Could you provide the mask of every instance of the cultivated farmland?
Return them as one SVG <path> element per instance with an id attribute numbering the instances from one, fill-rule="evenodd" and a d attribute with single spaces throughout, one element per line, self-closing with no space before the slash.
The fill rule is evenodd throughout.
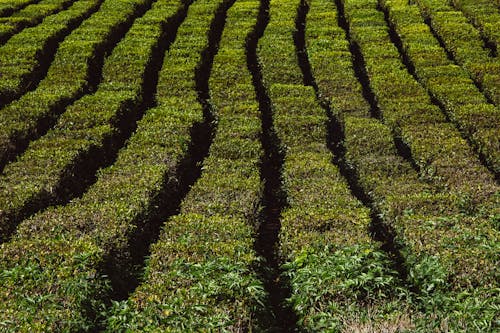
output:
<path id="1" fill-rule="evenodd" d="M 500 328 L 500 71 L 500 4 L 492 0 L 0 0 L 0 332 L 183 332 L 204 331 L 251 332 L 498 332 Z"/>

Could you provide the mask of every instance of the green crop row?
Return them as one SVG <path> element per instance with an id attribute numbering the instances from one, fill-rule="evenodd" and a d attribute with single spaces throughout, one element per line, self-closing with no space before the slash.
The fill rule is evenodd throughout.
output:
<path id="1" fill-rule="evenodd" d="M 124 0 L 114 1 L 108 0 L 103 3 L 98 12 L 94 14 L 68 36 L 64 40 L 59 47 L 45 77 L 34 91 L 29 92 L 3 109 L 0 115 L 0 124 L 4 130 L 0 135 L 0 166 L 10 160 L 32 140 L 37 138 L 55 123 L 60 115 L 71 102 L 89 92 L 100 78 L 101 64 L 105 56 L 105 52 L 114 47 L 113 40 L 118 39 L 124 35 L 135 19 L 151 6 L 152 0 Z"/>
<path id="2" fill-rule="evenodd" d="M 495 219 L 495 209 L 498 205 L 498 189 L 494 184 L 483 188 L 483 201 L 491 203 L 481 210 L 479 204 L 471 200 L 469 193 L 445 187 L 419 179 L 407 163 L 402 163 L 391 146 L 390 130 L 374 124 L 370 119 L 356 118 L 356 113 L 346 112 L 344 116 L 346 163 L 355 166 L 360 186 L 368 193 L 382 220 L 394 229 L 396 241 L 402 248 L 401 252 L 408 274 L 408 282 L 419 290 L 420 300 L 427 313 L 424 322 L 419 324 L 427 327 L 437 320 L 438 325 L 450 321 L 450 326 L 457 330 L 480 331 L 494 331 L 494 316 L 498 301 L 493 295 L 497 292 L 499 235 L 490 221 Z M 391 74 L 388 68 L 399 70 L 403 65 L 397 65 L 393 59 L 398 59 L 397 51 L 390 51 L 383 14 L 378 11 L 376 1 L 361 1 L 347 0 L 342 2 L 349 22 L 349 33 L 361 48 L 370 78 L 370 84 L 378 100 L 379 106 L 387 120 L 386 104 L 378 91 L 379 82 L 390 81 L 392 85 L 400 85 L 394 74 L 389 79 L 374 71 L 373 66 L 383 66 L 387 75 Z M 345 70 L 338 68 L 342 81 L 331 74 L 336 69 L 324 61 L 316 63 L 315 48 L 311 46 L 309 50 L 321 92 L 328 97 L 342 87 L 345 76 Z M 398 97 L 399 114 L 390 116 L 388 124 L 399 124 L 413 120 L 414 124 L 425 124 L 430 108 L 404 106 L 404 98 Z M 404 87 L 410 92 L 414 91 L 407 80 Z M 322 47 L 327 43 L 317 37 L 321 42 Z M 416 101 L 405 97 L 416 105 Z M 463 177 L 457 173 L 452 177 Z M 339 104 L 332 98 L 333 105 Z M 419 98 L 420 103 L 426 99 Z"/>
<path id="3" fill-rule="evenodd" d="M 242 0 L 237 2 L 228 10 L 226 23 L 214 61 L 209 83 L 213 105 L 217 111 L 217 132 L 202 168 L 202 174 L 181 205 L 180 214 L 166 221 L 162 229 L 159 241 L 153 245 L 143 282 L 127 301 L 115 304 L 114 311 L 108 322 L 109 332 L 136 331 L 163 331 L 174 332 L 223 331 L 242 332 L 256 324 L 255 314 L 258 303 L 264 296 L 263 286 L 251 268 L 255 265 L 256 255 L 253 249 L 253 232 L 259 212 L 259 203 L 261 195 L 261 183 L 259 175 L 259 161 L 261 156 L 259 108 L 253 90 L 251 77 L 246 68 L 245 38 L 254 26 L 259 2 L 255 0 Z M 218 1 L 203 1 L 208 9 Z M 197 12 L 199 19 L 208 14 Z M 228 6 L 231 2 L 226 2 L 221 6 Z"/>
<path id="4" fill-rule="evenodd" d="M 451 0 L 450 2 L 458 9 L 462 11 L 466 16 L 482 33 L 486 40 L 493 44 L 497 52 L 500 46 L 500 14 L 498 5 L 493 4 L 491 0 Z"/>
<path id="5" fill-rule="evenodd" d="M 0 0 L 0 16 L 6 16 L 10 15 L 16 11 L 21 9 L 31 4 L 36 3 L 41 0 Z"/>
<path id="6" fill-rule="evenodd" d="M 387 255 L 379 249 L 380 244 L 370 238 L 370 211 L 351 194 L 348 184 L 338 169 L 332 162 L 333 157 L 327 146 L 328 114 L 318 103 L 313 87 L 303 85 L 303 75 L 299 68 L 294 43 L 295 21 L 301 1 L 271 0 L 270 5 L 270 21 L 263 37 L 259 42 L 259 55 L 262 66 L 264 80 L 268 87 L 274 110 L 275 129 L 280 141 L 287 149 L 283 170 L 283 179 L 288 195 L 289 205 L 282 213 L 280 237 L 280 252 L 282 257 L 285 281 L 289 278 L 291 293 L 288 301 L 298 316 L 298 328 L 307 331 L 338 331 L 366 325 L 373 328 L 382 327 L 389 316 L 405 315 L 406 308 L 391 297 L 397 292 L 398 274 L 392 270 Z M 323 2 L 323 6 L 314 7 L 309 19 L 322 25 L 319 31 L 327 34 L 333 26 L 325 21 L 335 14 L 331 11 L 327 11 Z M 384 310 L 377 306 L 384 302 L 391 303 Z M 352 105 L 364 107 L 359 99 Z M 350 100 L 339 96 L 345 104 Z M 334 56 L 327 61 L 337 61 Z M 389 309 L 396 304 L 401 307 Z"/>
<path id="7" fill-rule="evenodd" d="M 164 6 L 175 6 L 169 3 L 160 3 L 136 21 L 125 37 L 115 48 L 104 64 L 102 82 L 94 94 L 87 95 L 73 104 L 63 113 L 55 127 L 38 140 L 31 142 L 25 153 L 14 162 L 6 166 L 0 180 L 0 239 L 6 239 L 21 220 L 43 208 L 66 200 L 85 185 L 98 167 L 109 162 L 114 153 L 133 127 L 134 122 L 140 114 L 139 108 L 144 104 L 144 90 L 148 67 L 157 59 L 153 54 L 157 49 L 161 39 L 167 38 L 162 32 L 162 27 L 169 18 L 163 15 L 170 13 Z"/>
<path id="8" fill-rule="evenodd" d="M 65 9 L 76 0 L 44 0 L 37 4 L 30 5 L 18 12 L 17 12 L 10 16 L 5 18 L 0 18 L 0 45 L 6 42 L 11 36 L 25 28 L 31 26 L 33 26 L 41 22 L 45 17 L 62 10 Z"/>
<path id="9" fill-rule="evenodd" d="M 2 71 L 2 79 L 0 82 L 0 107 L 19 97 L 28 89 L 29 89 L 38 76 L 42 66 L 47 66 L 46 61 L 51 58 L 51 55 L 58 42 L 62 40 L 65 36 L 85 19 L 98 9 L 103 0 L 81 0 L 76 2 L 68 9 L 46 18 L 40 24 L 35 27 L 29 28 L 14 36 L 4 45 L 0 47 L 0 67 Z"/>
<path id="10" fill-rule="evenodd" d="M 417 2 L 421 9 L 422 14 L 429 20 L 431 26 L 435 32 L 441 39 L 445 46 L 447 51 L 452 54 L 456 62 L 465 68 L 478 86 L 482 89 L 484 94 L 496 105 L 500 105 L 500 64 L 496 57 L 490 57 L 491 50 L 484 49 L 484 44 L 478 31 L 471 25 L 467 21 L 463 14 L 454 10 L 447 2 L 439 0 L 419 0 Z M 396 4 L 400 5 L 397 1 Z"/>
<path id="11" fill-rule="evenodd" d="M 455 123 L 473 143 L 485 158 L 488 165 L 490 165 L 496 175 L 500 175 L 500 143 L 498 139 L 500 135 L 500 130 L 497 125 L 500 121 L 500 110 L 493 105 L 489 104 L 485 98 L 478 90 L 466 72 L 449 60 L 437 41 L 432 34 L 428 26 L 424 24 L 416 6 L 410 6 L 404 1 L 391 1 L 382 4 L 387 12 L 392 25 L 400 37 L 403 45 L 403 51 L 415 69 L 415 76 L 443 106 L 451 121 Z"/>
<path id="12" fill-rule="evenodd" d="M 147 111 L 127 146 L 120 151 L 115 164 L 101 171 L 95 184 L 82 197 L 63 207 L 53 207 L 21 223 L 11 242 L 2 244 L 0 251 L 0 279 L 2 284 L 0 322 L 6 329 L 15 328 L 20 331 L 82 331 L 95 329 L 96 316 L 102 312 L 106 301 L 110 296 L 110 281 L 116 282 L 113 286 L 113 292 L 118 292 L 129 282 L 135 272 L 131 264 L 132 256 L 138 255 L 139 247 L 133 246 L 136 235 L 141 235 L 155 215 L 161 214 L 159 205 L 169 205 L 169 201 L 164 201 L 166 192 L 175 192 L 177 167 L 189 149 L 190 131 L 194 121 L 202 121 L 202 112 L 196 102 L 193 74 L 190 79 L 186 74 L 194 72 L 200 50 L 205 44 L 207 27 L 203 27 L 197 15 L 204 8 L 199 8 L 190 14 L 191 20 L 179 30 L 175 47 L 167 53 L 159 79 L 158 107 Z M 184 13 L 188 4 L 162 1 L 159 8 L 164 8 L 163 17 L 170 17 L 177 12 Z M 193 56 L 185 58 L 191 51 Z"/>

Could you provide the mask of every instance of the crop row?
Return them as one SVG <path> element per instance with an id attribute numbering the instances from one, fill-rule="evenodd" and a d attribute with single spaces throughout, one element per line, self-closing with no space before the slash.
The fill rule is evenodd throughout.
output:
<path id="1" fill-rule="evenodd" d="M 386 253 L 380 250 L 380 244 L 370 237 L 371 222 L 370 210 L 354 197 L 344 176 L 332 161 L 333 157 L 327 145 L 327 138 L 336 134 L 327 132 L 329 122 L 328 111 L 321 107 L 312 86 L 303 86 L 304 74 L 300 70 L 293 35 L 298 45 L 295 17 L 301 15 L 305 2 L 295 1 L 271 0 L 269 9 L 270 21 L 263 37 L 259 42 L 259 53 L 264 81 L 267 86 L 272 103 L 275 129 L 281 144 L 287 148 L 283 166 L 283 180 L 289 203 L 282 212 L 279 246 L 285 277 L 290 280 L 290 302 L 298 318 L 297 324 L 299 328 L 307 331 L 332 330 L 361 325 L 365 316 L 374 328 L 384 324 L 377 321 L 377 311 L 385 311 L 376 306 L 386 301 L 390 302 L 398 284 L 398 278 Z M 327 38 L 331 25 L 324 22 L 333 13 L 326 10 L 324 1 L 321 6 L 314 7 L 311 17 L 316 33 L 326 33 L 322 38 Z M 401 306 L 393 314 L 405 315 L 405 305 L 393 301 Z M 318 22 L 322 25 L 318 32 Z"/>
<path id="2" fill-rule="evenodd" d="M 261 181 L 259 175 L 259 160 L 262 154 L 260 139 L 260 119 L 250 74 L 245 68 L 245 39 L 254 25 L 259 1 L 253 0 L 238 1 L 228 10 L 234 1 L 215 1 L 199 0 L 199 9 L 190 14 L 198 16 L 198 26 L 207 24 L 214 5 L 221 3 L 213 22 L 209 39 L 215 42 L 220 38 L 218 51 L 213 61 L 213 69 L 209 83 L 211 100 L 201 100 L 216 113 L 217 129 L 207 157 L 203 162 L 202 173 L 181 205 L 179 215 L 168 219 L 163 225 L 159 241 L 152 246 L 146 272 L 142 283 L 127 301 L 115 305 L 108 328 L 112 332 L 129 330 L 136 331 L 162 331 L 181 332 L 222 330 L 241 332 L 258 323 L 255 317 L 257 307 L 264 297 L 262 285 L 253 269 L 256 263 L 256 255 L 253 249 L 253 233 L 258 217 L 261 192 Z M 191 103 L 186 109 L 202 111 L 194 98 L 190 98 Z M 200 60 L 209 62 L 214 54 L 209 51 Z M 185 54 L 194 47 L 186 42 L 187 50 L 178 50 Z M 196 55 L 193 49 L 187 54 Z"/>
<path id="3" fill-rule="evenodd" d="M 476 315 L 487 317 L 494 316 L 495 299 L 491 297 L 495 291 L 495 287 L 498 245 L 498 233 L 492 223 L 497 205 L 495 194 L 498 190 L 493 181 L 483 183 L 475 190 L 457 183 L 462 176 L 472 184 L 478 180 L 456 170 L 449 174 L 450 187 L 441 187 L 438 180 L 426 184 L 406 167 L 398 167 L 391 158 L 383 162 L 382 144 L 367 150 L 375 152 L 378 161 L 374 163 L 362 157 L 362 141 L 372 144 L 382 139 L 389 142 L 388 131 L 364 135 L 365 139 L 348 126 L 346 120 L 345 133 L 345 142 L 347 162 L 357 166 L 360 186 L 371 196 L 373 203 L 384 222 L 395 230 L 396 242 L 402 246 L 401 252 L 408 272 L 408 282 L 418 289 L 424 297 L 423 303 L 429 311 L 437 311 L 435 307 L 442 294 L 448 295 L 447 303 L 442 303 L 444 314 L 441 319 L 452 314 L 463 317 L 464 321 L 456 320 L 457 327 L 465 326 L 471 329 Z M 430 104 L 418 85 L 400 62 L 397 50 L 391 45 L 383 13 L 377 10 L 377 1 L 359 1 L 347 0 L 337 4 L 347 19 L 348 32 L 352 42 L 361 48 L 366 65 L 370 88 L 376 97 L 377 105 L 388 125 L 400 124 L 402 137 L 415 138 L 423 127 L 430 127 L 424 134 L 428 137 L 441 128 L 444 140 L 440 138 L 423 145 L 425 141 L 416 146 L 410 142 L 411 153 L 416 157 L 418 152 L 438 145 L 441 149 L 441 158 L 446 158 L 447 141 L 454 129 L 447 130 L 446 123 L 436 108 Z M 388 114 L 390 103 L 398 104 L 400 113 Z M 322 67 L 316 70 L 319 82 L 328 82 L 327 78 L 322 75 Z M 391 82 L 391 98 L 385 93 L 389 88 L 384 82 Z M 479 299 L 490 297 L 489 301 L 482 304 L 475 303 Z M 405 91 L 394 92 L 394 86 L 404 87 Z M 482 324 L 491 329 L 492 321 Z M 445 161 L 452 166 L 460 161 Z M 483 286 L 474 291 L 470 286 Z M 476 194 L 476 202 L 470 198 Z M 435 110 L 434 119 L 430 118 Z"/>
<path id="4" fill-rule="evenodd" d="M 500 147 L 498 139 L 500 132 L 496 125 L 500 122 L 500 113 L 498 109 L 487 101 L 469 77 L 470 73 L 463 70 L 448 59 L 447 55 L 420 16 L 418 7 L 409 5 L 403 1 L 393 1 L 384 5 L 392 25 L 400 37 L 404 53 L 413 68 L 416 77 L 445 110 L 448 116 L 462 131 L 465 137 L 471 141 L 497 178 L 500 174 Z M 437 33 L 441 35 L 446 43 L 451 39 L 458 39 L 454 30 L 468 31 L 450 22 L 447 15 L 438 15 L 445 12 L 432 13 L 432 24 Z M 499 86 L 500 80 L 500 64 L 485 55 L 486 59 L 481 63 L 477 62 L 466 62 L 465 67 L 471 69 L 471 66 L 480 67 L 483 72 L 482 76 L 491 83 L 494 88 L 491 92 Z M 462 46 L 455 45 L 453 54 L 460 53 L 475 54 L 476 50 Z M 464 40 L 459 45 L 473 45 Z M 474 61 L 472 56 L 466 61 Z"/>
<path id="5" fill-rule="evenodd" d="M 0 17 L 7 16 L 12 14 L 16 11 L 21 9 L 31 4 L 33 4 L 38 2 L 41 0 L 4 0 L 0 2 Z"/>
<path id="6" fill-rule="evenodd" d="M 0 18 L 0 44 L 5 43 L 11 36 L 25 28 L 31 26 L 33 26 L 41 22 L 45 17 L 57 12 L 65 9 L 72 4 L 76 0 L 44 0 L 37 4 L 30 5 L 18 12 L 17 12 L 10 16 L 5 18 Z"/>
<path id="7" fill-rule="evenodd" d="M 35 27 L 29 28 L 14 36 L 4 45 L 0 47 L 0 65 L 2 69 L 2 79 L 0 82 L 0 107 L 4 106 L 10 102 L 18 98 L 29 89 L 33 89 L 39 77 L 43 75 L 52 61 L 54 54 L 59 43 L 76 27 L 80 24 L 100 7 L 102 0 L 81 0 L 76 2 L 66 10 L 59 12 L 58 14 L 47 17 L 43 22 Z M 3 162 L 3 155 L 0 159 L 0 166 Z M 4 153 L 1 149 L 0 153 Z"/>
<path id="8" fill-rule="evenodd" d="M 184 74 L 194 72 L 195 63 L 190 67 L 185 62 L 183 75 L 172 75 L 175 69 L 180 70 L 183 58 L 167 53 L 159 79 L 158 108 L 150 109 L 138 124 L 137 132 L 131 137 L 127 146 L 120 151 L 114 165 L 101 171 L 95 184 L 80 198 L 65 206 L 51 208 L 24 221 L 11 241 L 3 245 L 1 250 L 2 262 L 2 322 L 21 330 L 29 328 L 39 331 L 90 330 L 95 328 L 95 316 L 103 310 L 104 303 L 112 294 L 116 297 L 126 291 L 136 271 L 132 263 L 135 259 L 142 260 L 141 243 L 133 243 L 146 233 L 155 216 L 163 216 L 166 206 L 159 207 L 160 203 L 169 205 L 174 203 L 164 200 L 167 192 L 174 192 L 178 186 L 174 178 L 178 163 L 187 152 L 190 139 L 190 131 L 193 121 L 201 120 L 202 115 L 191 108 L 178 110 L 189 101 L 193 89 L 185 89 L 193 84 Z M 188 4 L 162 1 L 156 4 L 151 18 L 159 15 L 165 20 L 175 16 L 174 23 L 166 33 L 175 35 L 177 27 L 185 17 Z M 185 43 L 188 35 L 195 43 L 206 35 L 194 39 L 193 31 L 198 31 L 196 15 L 192 15 L 192 22 L 188 29 L 179 32 L 178 40 Z M 138 24 L 147 24 L 146 17 Z M 177 91 L 177 98 L 172 95 L 172 91 Z"/>
<path id="9" fill-rule="evenodd" d="M 424 16 L 429 23 L 433 31 L 439 38 L 439 42 L 443 44 L 449 57 L 451 55 L 454 60 L 465 69 L 474 81 L 477 86 L 481 88 L 487 99 L 496 105 L 500 105 L 500 64 L 497 58 L 491 55 L 492 50 L 486 49 L 479 33 L 473 26 L 469 24 L 463 14 L 454 10 L 446 1 L 424 0 L 419 0 L 418 3 Z M 397 4 L 403 9 L 407 9 L 412 7 L 407 5 L 402 7 L 400 3 Z"/>
<path id="10" fill-rule="evenodd" d="M 450 2 L 458 9 L 462 11 L 472 23 L 476 27 L 480 30 L 485 39 L 492 45 L 497 52 L 500 45 L 500 14 L 498 5 L 493 4 L 491 0 L 451 0 Z"/>
<path id="11" fill-rule="evenodd" d="M 96 92 L 77 101 L 64 112 L 54 127 L 38 140 L 31 142 L 26 151 L 14 162 L 6 166 L 1 177 L 0 208 L 3 212 L 1 218 L 1 238 L 7 238 L 21 220 L 40 209 L 47 206 L 67 201 L 76 194 L 80 193 L 92 179 L 97 168 L 110 162 L 123 142 L 134 128 L 137 119 L 146 105 L 151 103 L 151 85 L 155 84 L 151 71 L 153 65 L 164 52 L 168 39 L 162 35 L 162 24 L 165 20 L 163 8 L 159 8 L 138 19 L 122 41 L 114 49 L 111 55 L 106 59 L 103 69 L 103 79 Z M 134 61 L 125 61 L 131 57 Z M 147 85 L 145 77 L 149 76 Z"/>

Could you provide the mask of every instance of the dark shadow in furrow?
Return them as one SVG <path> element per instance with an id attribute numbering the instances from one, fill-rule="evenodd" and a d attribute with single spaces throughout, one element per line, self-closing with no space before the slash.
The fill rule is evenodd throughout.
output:
<path id="1" fill-rule="evenodd" d="M 472 25 L 479 33 L 481 40 L 482 40 L 484 49 L 489 50 L 489 56 L 493 58 L 499 57 L 498 56 L 498 52 L 496 44 L 489 39 L 483 32 L 481 28 L 467 15 L 456 5 L 454 1 L 449 1 L 450 6 L 456 11 L 458 12 L 462 12 L 465 18 L 467 19 L 468 23 Z M 427 22 L 425 23 L 429 25 Z"/>
<path id="2" fill-rule="evenodd" d="M 441 112 L 445 115 L 446 121 L 453 124 L 458 130 L 462 137 L 472 149 L 478 158 L 482 165 L 486 167 L 494 177 L 498 184 L 500 181 L 500 173 L 496 172 L 493 165 L 489 163 L 487 158 L 472 140 L 470 136 L 463 131 L 458 124 L 452 121 L 445 105 L 430 91 L 425 86 L 419 79 L 416 73 L 414 65 L 405 51 L 400 36 L 397 34 L 395 26 L 390 21 L 388 11 L 383 9 L 379 4 L 377 9 L 383 13 L 385 18 L 386 24 L 387 25 L 391 41 L 397 48 L 404 65 L 413 77 L 427 92 L 433 104 L 440 108 Z M 435 37 L 441 45 L 442 42 L 434 31 L 429 22 L 429 26 Z M 441 46 L 446 50 L 443 43 Z M 452 56 L 450 60 L 455 61 Z M 492 105 L 491 100 L 487 99 Z"/>
<path id="3" fill-rule="evenodd" d="M 139 227 L 136 233 L 131 237 L 129 245 L 130 261 L 123 263 L 112 262 L 115 255 L 111 254 L 108 268 L 108 272 L 111 279 L 114 293 L 111 299 L 118 300 L 125 300 L 133 293 L 141 281 L 146 263 L 146 259 L 150 254 L 150 245 L 158 241 L 163 223 L 172 216 L 180 213 L 180 206 L 191 187 L 199 178 L 202 172 L 202 163 L 209 154 L 209 150 L 215 136 L 217 124 L 216 111 L 210 100 L 209 80 L 211 73 L 214 58 L 218 51 L 219 44 L 226 21 L 227 12 L 236 0 L 226 0 L 219 6 L 212 21 L 208 35 L 208 44 L 201 54 L 200 61 L 195 71 L 196 87 L 199 101 L 203 108 L 204 118 L 203 122 L 194 124 L 191 130 L 191 140 L 187 154 L 176 166 L 175 176 L 166 175 L 159 194 L 152 200 L 151 209 L 142 216 L 135 222 Z"/>
<path id="4" fill-rule="evenodd" d="M 68 169 L 64 170 L 59 183 L 49 191 L 43 190 L 30 199 L 28 203 L 20 210 L 9 216 L 4 214 L 4 220 L 9 221 L 10 230 L 5 233 L 11 235 L 21 221 L 50 206 L 67 204 L 71 200 L 82 195 L 97 180 L 96 175 L 97 170 L 113 164 L 119 150 L 135 130 L 138 121 L 146 109 L 154 105 L 154 94 L 158 76 L 159 67 L 158 62 L 161 64 L 163 60 L 163 55 L 175 36 L 169 32 L 175 31 L 180 23 L 181 11 L 164 25 L 162 35 L 154 49 L 153 54 L 145 72 L 145 78 L 142 89 L 143 90 L 142 103 L 136 106 L 131 103 L 122 107 L 121 117 L 117 117 L 113 125 L 117 130 L 103 142 L 102 147 L 93 147 L 76 159 Z M 10 239 L 0 239 L 0 244 Z M 94 84 L 99 85 L 100 78 Z"/>
<path id="5" fill-rule="evenodd" d="M 24 4 L 16 9 L 11 9 L 7 10 L 2 13 L 0 13 L 0 18 L 3 18 L 11 16 L 15 13 L 20 11 L 24 9 L 26 7 L 30 5 L 39 3 L 42 0 L 38 0 L 34 1 L 30 1 Z"/>
<path id="6" fill-rule="evenodd" d="M 296 33 L 294 37 L 298 58 L 304 79 L 304 84 L 314 88 L 319 103 L 325 111 L 328 116 L 328 123 L 326 124 L 328 131 L 327 144 L 333 155 L 333 162 L 339 169 L 342 176 L 346 179 L 352 194 L 365 206 L 370 209 L 371 222 L 369 231 L 373 239 L 381 243 L 381 249 L 388 254 L 392 264 L 391 268 L 398 272 L 401 280 L 406 281 L 408 275 L 404 259 L 401 253 L 402 248 L 395 238 L 396 234 L 392 227 L 382 221 L 380 213 L 376 208 L 372 199 L 365 189 L 361 186 L 356 168 L 346 161 L 346 149 L 344 145 L 345 136 L 344 127 L 340 114 L 332 111 L 330 102 L 324 97 L 323 97 L 314 77 L 309 60 L 305 39 L 306 19 L 309 8 L 308 0 L 301 0 L 296 19 Z M 345 19 L 343 8 L 338 0 L 337 7 L 339 11 L 338 17 L 340 21 Z M 370 90 L 366 94 L 372 94 Z M 358 67 L 359 63 L 354 65 Z M 363 71 L 358 68 L 357 71 Z"/>
<path id="7" fill-rule="evenodd" d="M 29 73 L 22 78 L 20 93 L 4 95 L 0 94 L 0 109 L 18 99 L 27 92 L 35 90 L 38 86 L 40 82 L 47 74 L 49 68 L 55 57 L 55 55 L 60 43 L 74 30 L 79 26 L 88 18 L 99 10 L 104 0 L 100 0 L 96 7 L 93 8 L 81 18 L 73 21 L 55 36 L 46 41 L 44 49 L 37 55 L 36 59 L 37 65 L 32 72 Z M 5 160 L 0 160 L 0 172 L 6 162 Z M 16 153 L 14 151 L 7 156 L 7 160 L 11 160 L 14 156 L 9 156 Z"/>
<path id="8" fill-rule="evenodd" d="M 47 16 L 38 18 L 32 22 L 25 22 L 22 24 L 14 31 L 1 37 L 0 38 L 0 46 L 4 45 L 12 36 L 16 34 L 21 32 L 23 29 L 35 26 L 41 23 L 45 18 L 49 16 L 54 15 L 62 11 L 67 9 L 74 4 L 77 0 L 73 0 L 66 3 L 59 9 L 52 13 Z"/>
<path id="9" fill-rule="evenodd" d="M 261 201 L 262 210 L 259 219 L 259 226 L 254 244 L 255 252 L 264 259 L 256 269 L 268 294 L 265 306 L 257 316 L 259 322 L 256 326 L 264 328 L 270 332 L 292 332 L 296 331 L 297 316 L 285 300 L 291 296 L 291 289 L 288 282 L 283 280 L 278 251 L 278 241 L 281 225 L 280 220 L 281 214 L 287 205 L 287 195 L 283 185 L 283 177 L 282 173 L 285 156 L 285 151 L 275 131 L 273 121 L 273 109 L 272 102 L 264 82 L 261 68 L 257 54 L 258 41 L 262 37 L 270 19 L 269 14 L 270 0 L 261 0 L 257 22 L 252 32 L 247 36 L 246 45 L 247 66 L 251 74 L 261 113 L 261 124 L 262 128 L 261 141 L 264 152 L 260 164 L 260 176 L 264 186 Z"/>
<path id="10" fill-rule="evenodd" d="M 366 68 L 366 64 L 362 53 L 358 43 L 351 38 L 351 34 L 350 27 L 345 16 L 344 6 L 341 0 L 335 0 L 336 7 L 338 8 L 338 19 L 337 23 L 339 27 L 343 29 L 345 33 L 349 43 L 350 52 L 352 56 L 353 66 L 356 78 L 361 85 L 364 98 L 369 104 L 371 108 L 371 116 L 382 122 L 383 120 L 382 114 L 378 104 L 377 99 L 370 86 L 370 80 Z M 415 171 L 420 172 L 420 168 L 411 154 L 411 150 L 407 143 L 403 141 L 401 137 L 396 133 L 393 132 L 393 140 L 399 155 L 409 162 L 412 167 Z"/>

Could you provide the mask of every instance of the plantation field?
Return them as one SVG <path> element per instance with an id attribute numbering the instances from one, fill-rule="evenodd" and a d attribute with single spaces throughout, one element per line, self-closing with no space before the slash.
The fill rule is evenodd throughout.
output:
<path id="1" fill-rule="evenodd" d="M 500 332 L 500 3 L 493 0 L 0 0 L 0 332 Z"/>

